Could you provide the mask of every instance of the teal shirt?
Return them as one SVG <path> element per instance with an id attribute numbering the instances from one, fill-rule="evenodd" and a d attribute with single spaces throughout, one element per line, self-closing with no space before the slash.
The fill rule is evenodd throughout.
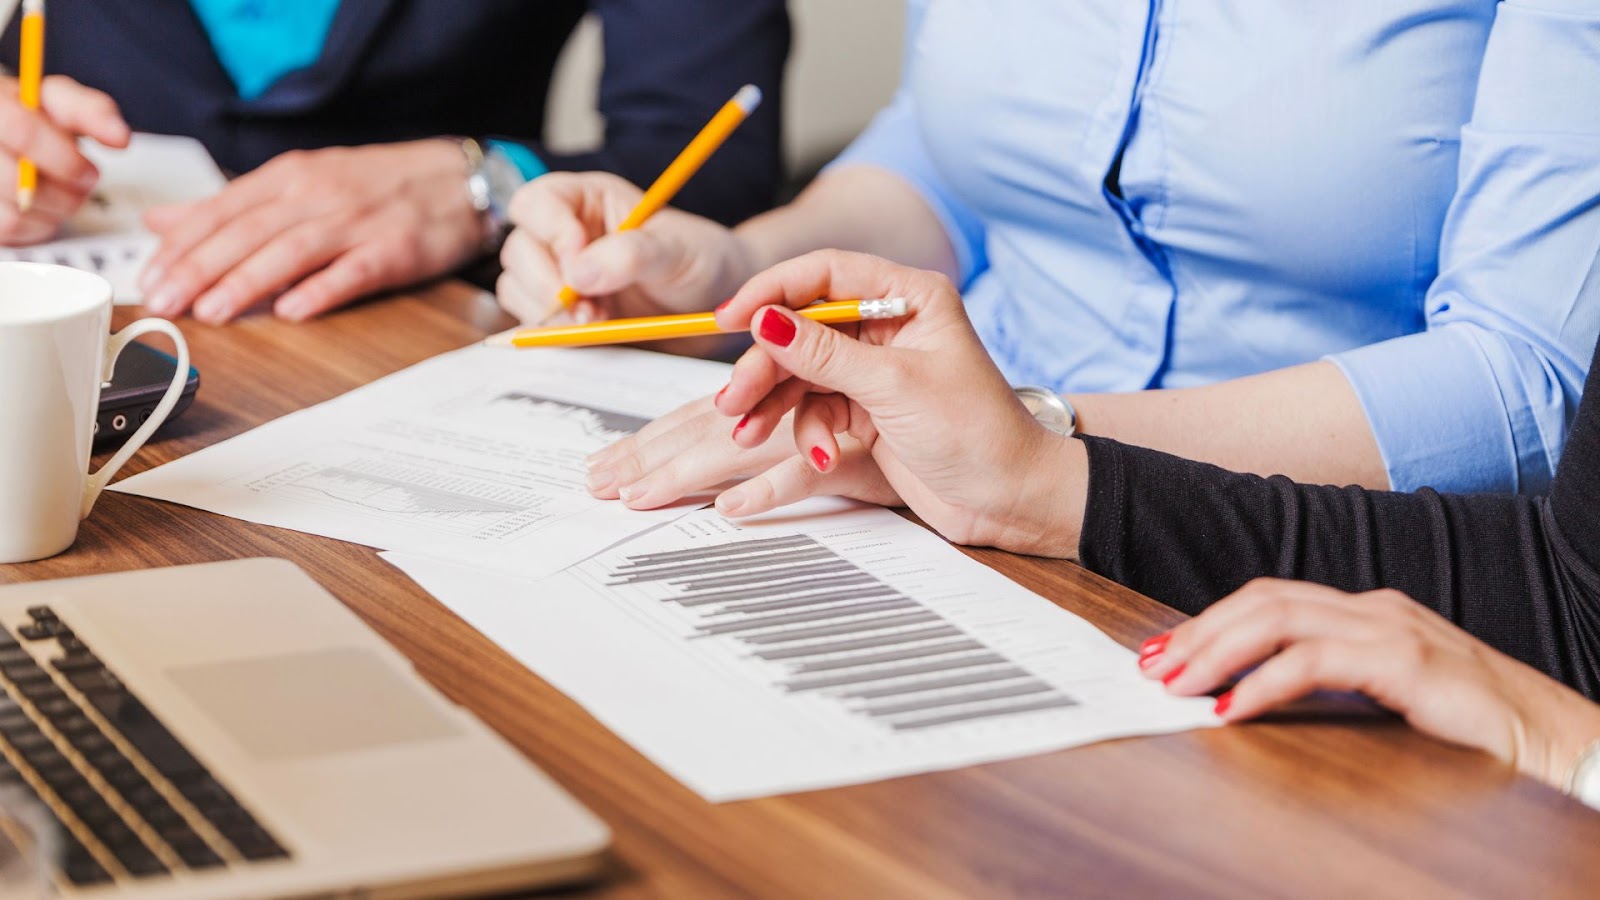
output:
<path id="1" fill-rule="evenodd" d="M 284 75 L 312 64 L 320 57 L 340 0 L 191 0 L 191 4 L 204 27 L 221 63 L 231 78 L 240 97 L 247 100 L 257 98 Z"/>
<path id="2" fill-rule="evenodd" d="M 258 98 L 283 76 L 318 61 L 341 0 L 190 0 L 220 61 L 233 82 L 239 97 L 248 100 Z M 549 171 L 543 161 L 528 147 L 506 141 L 489 141 L 489 145 L 505 154 L 527 180 Z"/>

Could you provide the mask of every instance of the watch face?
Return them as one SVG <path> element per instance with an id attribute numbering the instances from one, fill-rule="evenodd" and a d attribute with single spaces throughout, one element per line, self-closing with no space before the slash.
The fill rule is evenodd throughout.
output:
<path id="1" fill-rule="evenodd" d="M 491 201 L 497 209 L 504 209 L 509 203 L 511 197 L 525 182 L 519 170 L 497 150 L 491 149 L 484 159 L 484 173 L 489 181 Z"/>

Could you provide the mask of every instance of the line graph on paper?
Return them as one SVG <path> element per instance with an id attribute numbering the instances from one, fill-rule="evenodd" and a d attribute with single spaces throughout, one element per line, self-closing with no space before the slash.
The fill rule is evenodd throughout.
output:
<path id="1" fill-rule="evenodd" d="M 367 427 L 372 441 L 345 441 L 323 448 L 316 463 L 303 462 L 245 482 L 245 489 L 347 514 L 423 527 L 431 531 L 488 541 L 509 540 L 594 505 L 583 487 L 583 456 L 637 430 L 647 420 L 613 411 L 563 402 L 523 391 L 500 391 L 459 397 L 438 405 L 434 422 L 383 420 Z M 395 451 L 394 440 L 405 442 L 408 452 Z"/>

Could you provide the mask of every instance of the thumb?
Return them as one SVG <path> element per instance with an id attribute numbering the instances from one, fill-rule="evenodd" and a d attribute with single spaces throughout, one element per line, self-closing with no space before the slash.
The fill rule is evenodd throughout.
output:
<path id="1" fill-rule="evenodd" d="M 667 243 L 642 229 L 610 234 L 600 238 L 562 264 L 562 276 L 573 289 L 586 296 L 602 296 L 615 293 L 636 284 L 661 278 L 673 270 L 679 254 Z"/>
<path id="2" fill-rule="evenodd" d="M 781 306 L 769 306 L 755 314 L 752 332 L 760 345 L 782 369 L 805 381 L 850 397 L 869 409 L 900 393 L 903 370 L 892 349 L 865 344 L 833 328 L 817 323 Z"/>

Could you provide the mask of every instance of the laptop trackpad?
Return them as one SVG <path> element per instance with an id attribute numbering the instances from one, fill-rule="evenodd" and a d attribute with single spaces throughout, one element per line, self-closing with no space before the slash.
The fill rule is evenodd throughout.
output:
<path id="1" fill-rule="evenodd" d="M 262 761 L 365 749 L 377 746 L 447 737 L 459 733 L 455 723 L 422 697 L 418 685 L 399 675 L 372 652 L 353 647 L 169 669 L 165 674 L 244 749 Z"/>

